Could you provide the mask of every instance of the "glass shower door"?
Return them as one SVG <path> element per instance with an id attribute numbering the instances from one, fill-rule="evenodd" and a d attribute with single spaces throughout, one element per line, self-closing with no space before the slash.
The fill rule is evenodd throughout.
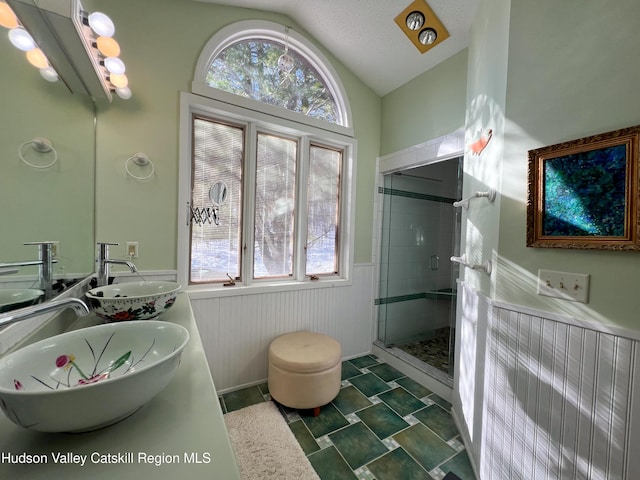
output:
<path id="1" fill-rule="evenodd" d="M 454 172 L 443 173 L 444 165 L 440 165 L 435 175 L 430 175 L 427 167 L 422 167 L 419 171 L 384 176 L 379 297 L 377 301 L 378 307 L 378 340 L 387 347 L 396 347 L 448 374 L 453 376 L 451 347 L 455 314 L 455 286 L 457 270 L 448 259 L 456 253 L 454 247 L 459 237 L 456 231 L 456 212 L 452 205 L 457 195 L 458 172 L 456 160 L 449 168 Z"/>

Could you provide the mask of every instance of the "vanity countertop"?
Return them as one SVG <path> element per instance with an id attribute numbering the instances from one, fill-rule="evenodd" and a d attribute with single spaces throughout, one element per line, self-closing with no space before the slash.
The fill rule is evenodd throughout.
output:
<path id="1" fill-rule="evenodd" d="M 190 338 L 175 376 L 165 389 L 140 410 L 119 423 L 93 432 L 78 434 L 54 434 L 29 431 L 15 425 L 0 413 L 0 478 L 43 479 L 63 478 L 67 480 L 80 479 L 135 479 L 152 477 L 157 480 L 182 478 L 192 480 L 206 479 L 219 480 L 240 479 L 224 422 L 222 412 L 187 295 L 181 292 L 172 308 L 157 319 L 180 324 L 189 330 Z M 75 328 L 100 323 L 93 314 L 76 321 Z"/>

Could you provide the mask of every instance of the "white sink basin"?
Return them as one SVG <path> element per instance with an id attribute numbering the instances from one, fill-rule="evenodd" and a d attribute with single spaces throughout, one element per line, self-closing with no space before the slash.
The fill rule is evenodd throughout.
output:
<path id="1" fill-rule="evenodd" d="M 164 281 L 142 281 L 140 282 L 130 282 L 99 287 L 89 290 L 86 294 L 89 307 L 101 318 L 112 321 L 139 320 L 154 318 L 161 314 L 172 306 L 181 287 L 179 283 Z"/>
<path id="2" fill-rule="evenodd" d="M 0 313 L 3 313 L 12 310 L 32 305 L 38 302 L 40 298 L 44 295 L 44 291 L 37 289 L 0 289 Z"/>
<path id="3" fill-rule="evenodd" d="M 32 344 L 0 359 L 0 406 L 7 417 L 20 427 L 43 432 L 80 432 L 93 430 L 110 425 L 129 416 L 148 402 L 168 384 L 180 362 L 181 354 L 189 339 L 188 331 L 178 324 L 153 320 L 103 324 L 62 334 Z"/>

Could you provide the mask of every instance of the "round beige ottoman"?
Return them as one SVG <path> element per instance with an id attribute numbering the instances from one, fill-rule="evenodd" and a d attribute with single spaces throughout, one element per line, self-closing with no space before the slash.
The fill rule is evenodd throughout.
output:
<path id="1" fill-rule="evenodd" d="M 323 334 L 305 331 L 301 331 L 282 335 L 273 340 L 269 348 L 268 384 L 271 397 L 278 402 L 288 407 L 298 409 L 314 409 L 314 415 L 318 415 L 320 407 L 332 401 L 338 394 L 341 384 L 341 346 L 335 339 Z"/>

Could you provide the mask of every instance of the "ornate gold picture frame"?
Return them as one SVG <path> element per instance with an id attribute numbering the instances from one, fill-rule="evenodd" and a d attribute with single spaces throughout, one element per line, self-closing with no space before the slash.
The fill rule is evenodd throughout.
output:
<path id="1" fill-rule="evenodd" d="M 531 150 L 528 153 L 528 192 L 526 245 L 532 247 L 617 250 L 640 250 L 638 207 L 639 203 L 638 160 L 640 125 Z"/>

